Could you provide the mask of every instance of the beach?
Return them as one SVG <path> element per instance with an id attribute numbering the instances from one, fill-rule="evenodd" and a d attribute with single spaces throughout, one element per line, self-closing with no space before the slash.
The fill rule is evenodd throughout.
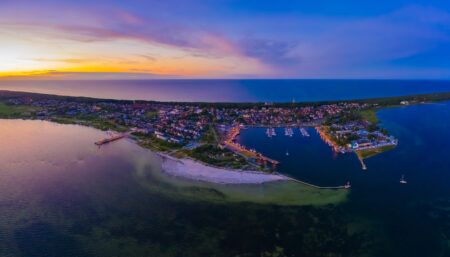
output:
<path id="1" fill-rule="evenodd" d="M 270 182 L 286 180 L 290 180 L 290 178 L 279 174 L 271 174 L 255 171 L 249 171 L 228 169 L 209 166 L 194 160 L 185 158 L 179 159 L 163 154 L 159 154 L 162 158 L 162 171 L 170 175 L 198 181 L 222 184 L 260 184 Z"/>

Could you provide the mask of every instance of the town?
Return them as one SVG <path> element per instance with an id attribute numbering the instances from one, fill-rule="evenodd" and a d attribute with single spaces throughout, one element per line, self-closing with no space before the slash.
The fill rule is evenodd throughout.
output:
<path id="1" fill-rule="evenodd" d="M 176 156 L 187 156 L 212 165 L 249 169 L 274 170 L 279 162 L 239 144 L 236 140 L 240 129 L 248 127 L 266 127 L 268 136 L 276 136 L 271 132 L 274 127 L 285 127 L 287 136 L 292 136 L 292 128 L 315 127 L 322 138 L 337 152 L 342 153 L 384 149 L 396 145 L 398 141 L 377 125 L 375 121 L 369 121 L 359 114 L 372 110 L 378 104 L 359 102 L 339 102 L 326 104 L 280 105 L 269 103 L 249 105 L 241 104 L 171 103 L 142 101 L 124 101 L 51 96 L 44 95 L 1 92 L 0 99 L 6 106 L 26 108 L 21 114 L 25 118 L 53 121 L 61 123 L 78 124 L 132 135 L 142 146 L 159 151 L 167 152 Z M 374 155 L 373 151 L 360 156 L 364 158 Z M 114 140 L 102 140 L 99 145 Z M 308 133 L 303 128 L 301 134 Z M 116 135 L 115 139 L 122 138 Z"/>

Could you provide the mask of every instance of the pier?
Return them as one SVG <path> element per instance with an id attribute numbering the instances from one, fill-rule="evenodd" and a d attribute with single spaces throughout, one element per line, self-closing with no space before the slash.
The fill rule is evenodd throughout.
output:
<path id="1" fill-rule="evenodd" d="M 95 145 L 99 146 L 113 142 L 123 138 L 127 136 L 127 134 L 118 134 L 120 135 L 115 135 L 109 138 L 107 138 L 100 140 L 96 142 L 95 141 Z"/>

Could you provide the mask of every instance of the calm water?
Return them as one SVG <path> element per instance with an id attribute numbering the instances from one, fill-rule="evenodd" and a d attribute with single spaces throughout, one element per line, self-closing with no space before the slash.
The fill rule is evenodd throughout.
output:
<path id="1" fill-rule="evenodd" d="M 449 255 L 450 217 L 450 161 L 448 151 L 450 147 L 450 102 L 444 103 L 428 104 L 382 110 L 378 112 L 383 126 L 399 139 L 398 148 L 366 160 L 368 170 L 363 171 L 355 154 L 334 154 L 328 146 L 322 142 L 314 129 L 308 129 L 312 137 L 302 137 L 297 129 L 293 138 L 284 136 L 284 129 L 279 129 L 275 138 L 267 138 L 264 129 L 247 129 L 242 132 L 239 139 L 241 143 L 258 150 L 269 156 L 281 161 L 280 171 L 300 179 L 323 186 L 341 185 L 347 180 L 351 181 L 353 186 L 349 201 L 345 204 L 347 209 L 360 217 L 371 217 L 379 229 L 384 230 L 382 239 L 387 243 L 382 256 L 445 256 Z M 403 186 L 399 182 L 403 173 L 409 184 Z M 288 149 L 289 157 L 285 154 Z"/>
<path id="2" fill-rule="evenodd" d="M 0 81 L 0 89 L 65 95 L 138 100 L 183 101 L 232 102 L 279 102 L 333 100 L 367 98 L 406 95 L 450 91 L 450 81 L 412 81 L 390 80 L 149 80 L 119 81 Z"/>
<path id="3" fill-rule="evenodd" d="M 262 200 L 286 188 L 278 184 L 250 187 L 211 186 L 170 178 L 160 172 L 160 160 L 156 155 L 139 147 L 125 139 L 98 149 L 93 142 L 106 135 L 102 132 L 90 128 L 37 121 L 0 120 L 0 256 L 280 256 L 449 256 L 450 220 L 450 160 L 447 155 L 450 144 L 450 102 L 388 109 L 379 112 L 383 125 L 399 138 L 399 146 L 394 150 L 367 160 L 368 170 L 363 172 L 356 157 L 350 154 L 336 156 L 318 138 L 314 131 L 310 130 L 311 138 L 302 138 L 296 129 L 294 138 L 285 137 L 283 131 L 278 132 L 279 136 L 271 139 L 266 138 L 263 130 L 245 130 L 241 136 L 242 141 L 281 161 L 280 170 L 298 178 L 322 185 L 340 185 L 350 180 L 353 186 L 346 198 L 339 197 L 332 205 L 316 204 L 315 200 L 306 206 L 289 205 L 285 198 L 301 198 L 310 192 L 293 191 L 267 203 Z M 322 195 L 314 195 L 309 198 L 329 198 L 329 192 L 320 191 Z M 404 174 L 409 184 L 399 185 L 400 174 Z M 284 202 L 284 206 L 276 205 L 276 201 Z"/>
<path id="4" fill-rule="evenodd" d="M 248 253 L 252 256 L 257 256 L 264 251 L 272 252 L 279 243 L 272 239 L 277 229 L 280 234 L 287 233 L 294 216 L 303 216 L 303 207 L 293 207 L 301 204 L 313 204 L 319 206 L 332 202 L 339 203 L 346 199 L 346 192 L 316 192 L 293 183 L 277 183 L 249 186 L 223 186 L 187 181 L 169 177 L 161 172 L 161 160 L 153 153 L 140 147 L 128 140 L 121 140 L 99 148 L 92 143 L 108 135 L 95 129 L 72 125 L 61 125 L 42 121 L 0 120 L 0 256 L 160 256 L 233 256 L 240 253 Z M 308 224 L 294 224 L 295 231 L 318 227 L 312 222 Z M 287 216 L 272 227 L 274 222 L 267 219 L 274 216 Z M 293 206 L 280 209 L 275 207 L 274 203 Z M 317 216 L 329 212 L 318 207 Z M 239 230 L 244 226 L 249 226 L 246 234 Z M 283 243 L 293 244 L 295 237 Z M 271 242 L 262 245 L 260 240 Z M 339 226 L 340 232 L 344 233 L 343 228 Z M 266 235 L 260 231 L 270 231 Z"/>

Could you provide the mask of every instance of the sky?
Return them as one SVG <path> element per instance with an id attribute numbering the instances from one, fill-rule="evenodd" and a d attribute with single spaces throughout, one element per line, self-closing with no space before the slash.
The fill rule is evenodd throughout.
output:
<path id="1" fill-rule="evenodd" d="M 313 1 L 277 0 L 163 0 L 96 0 L 59 1 L 53 0 L 0 0 L 0 79 L 140 79 L 163 78 L 284 78 L 333 79 L 450 79 L 450 1 L 438 0 L 419 1 L 393 0 L 317 0 Z"/>

